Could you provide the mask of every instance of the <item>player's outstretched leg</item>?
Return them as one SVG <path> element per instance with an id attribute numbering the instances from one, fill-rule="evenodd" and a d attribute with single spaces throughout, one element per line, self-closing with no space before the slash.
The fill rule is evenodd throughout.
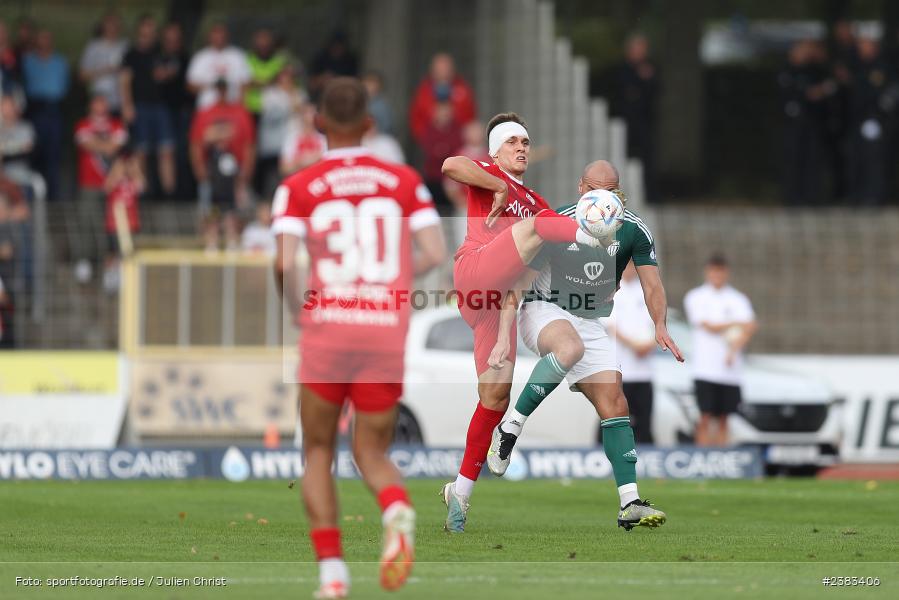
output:
<path id="1" fill-rule="evenodd" d="M 543 209 L 534 216 L 515 223 L 512 227 L 512 234 L 515 244 L 523 263 L 528 264 L 536 256 L 544 242 L 555 243 L 569 243 L 574 242 L 594 247 L 603 246 L 602 242 L 583 231 L 573 219 L 567 216 L 561 215 L 550 209 Z"/>
<path id="2" fill-rule="evenodd" d="M 380 567 L 381 586 L 389 590 L 396 590 L 405 583 L 412 569 L 414 561 L 414 547 L 415 513 L 399 472 L 386 455 L 395 429 L 396 407 L 384 411 L 368 412 L 357 410 L 353 440 L 354 459 L 367 485 L 376 496 L 382 511 L 383 539 Z"/>
<path id="3" fill-rule="evenodd" d="M 302 495 L 310 526 L 310 537 L 319 566 L 320 586 L 314 597 L 324 599 L 346 598 L 349 592 L 350 582 L 348 569 L 342 555 L 340 532 L 337 526 L 337 499 L 331 468 L 333 461 L 337 426 L 341 408 L 341 404 L 327 401 L 307 386 L 303 386 L 301 392 L 300 413 L 303 432 L 303 443 L 305 458 L 305 469 L 302 485 Z"/>
<path id="4" fill-rule="evenodd" d="M 494 430 L 487 456 L 488 467 L 494 475 L 503 476 L 509 465 L 512 451 L 527 419 L 547 396 L 563 381 L 568 372 L 581 358 L 584 352 L 584 345 L 578 333 L 569 322 L 563 319 L 558 319 L 550 322 L 541 329 L 538 338 L 538 346 L 546 353 L 535 366 L 512 411 Z"/>

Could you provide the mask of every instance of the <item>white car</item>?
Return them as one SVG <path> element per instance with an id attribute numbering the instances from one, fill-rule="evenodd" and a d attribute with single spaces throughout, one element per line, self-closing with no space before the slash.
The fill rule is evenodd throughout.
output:
<path id="1" fill-rule="evenodd" d="M 464 444 L 469 421 L 477 400 L 472 331 L 453 307 L 418 311 L 412 318 L 407 342 L 405 386 L 397 435 L 398 443 L 421 443 L 437 447 L 458 447 Z M 746 361 L 742 406 L 730 420 L 731 438 L 736 445 L 758 445 L 766 450 L 769 464 L 788 466 L 831 464 L 834 460 L 840 436 L 839 410 L 830 391 L 821 383 L 801 375 L 755 366 L 750 355 Z M 520 443 L 522 447 L 588 447 L 598 444 L 599 420 L 593 407 L 582 394 L 570 391 L 563 382 L 528 420 L 526 431 Z M 668 447 L 691 442 L 698 413 L 688 364 L 677 363 L 668 352 L 655 355 L 653 431 L 657 445 Z M 520 392 L 538 358 L 519 340 L 512 394 L 513 402 Z M 689 326 L 673 317 L 669 324 L 670 333 L 688 358 L 691 350 Z"/>

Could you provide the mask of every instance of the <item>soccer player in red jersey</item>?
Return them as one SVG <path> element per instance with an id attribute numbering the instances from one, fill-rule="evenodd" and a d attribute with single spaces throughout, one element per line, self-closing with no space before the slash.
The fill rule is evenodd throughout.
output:
<path id="1" fill-rule="evenodd" d="M 317 125 L 325 134 L 329 149 L 319 162 L 285 179 L 274 195 L 273 229 L 278 239 L 276 274 L 283 296 L 299 319 L 301 329 L 300 412 L 305 460 L 302 494 L 310 524 L 310 535 L 320 568 L 319 598 L 343 598 L 349 591 L 349 576 L 342 555 L 337 519 L 336 492 L 331 470 L 342 404 L 348 399 L 356 410 L 352 445 L 355 461 L 367 486 L 375 494 L 383 512 L 384 539 L 381 561 L 381 584 L 391 590 L 403 584 L 412 568 L 415 514 L 399 473 L 386 454 L 395 428 L 398 401 L 402 391 L 405 341 L 410 314 L 408 298 L 414 275 L 428 271 L 446 258 L 439 218 L 426 187 L 411 168 L 376 159 L 360 146 L 362 137 L 371 124 L 364 87 L 356 78 L 335 78 L 324 89 Z M 308 286 L 302 300 L 298 297 L 295 257 L 300 241 L 304 240 L 310 256 Z"/>
<path id="2" fill-rule="evenodd" d="M 470 496 L 487 455 L 493 429 L 499 424 L 508 406 L 517 340 L 514 319 L 508 347 L 499 348 L 498 342 L 502 304 L 517 298 L 513 291 L 524 289 L 537 274 L 526 266 L 533 260 L 544 242 L 576 242 L 596 247 L 600 242 L 579 229 L 575 221 L 553 212 L 541 196 L 524 185 L 522 178 L 528 167 L 531 140 L 524 122 L 516 113 L 502 113 L 492 118 L 487 126 L 488 150 L 492 164 L 458 156 L 445 159 L 442 172 L 454 181 L 468 186 L 468 222 L 466 239 L 455 254 L 454 277 L 461 314 L 474 331 L 479 402 L 472 417 L 467 434 L 465 451 L 457 480 L 443 486 L 442 496 L 448 510 L 445 528 L 453 532 L 464 532 Z"/>

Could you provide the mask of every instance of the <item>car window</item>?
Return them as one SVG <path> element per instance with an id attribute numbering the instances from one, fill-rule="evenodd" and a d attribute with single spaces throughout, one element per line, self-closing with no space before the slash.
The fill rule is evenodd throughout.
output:
<path id="1" fill-rule="evenodd" d="M 472 330 L 461 317 L 457 316 L 435 322 L 428 333 L 425 345 L 427 349 L 446 351 L 454 351 L 472 353 L 474 349 L 474 339 Z M 516 355 L 532 357 L 536 356 L 524 343 L 519 331 Z"/>
<path id="2" fill-rule="evenodd" d="M 472 330 L 460 316 L 435 322 L 428 333 L 426 341 L 426 349 L 466 352 L 474 352 L 474 339 Z"/>

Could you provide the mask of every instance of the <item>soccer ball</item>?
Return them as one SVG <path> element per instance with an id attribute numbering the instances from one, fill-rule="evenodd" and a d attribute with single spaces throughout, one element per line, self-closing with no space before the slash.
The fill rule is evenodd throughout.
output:
<path id="1" fill-rule="evenodd" d="M 614 236 L 623 223 L 625 207 L 618 195 L 608 190 L 599 189 L 587 192 L 579 200 L 575 210 L 575 217 L 578 224 L 584 232 L 598 239 L 608 239 Z"/>

